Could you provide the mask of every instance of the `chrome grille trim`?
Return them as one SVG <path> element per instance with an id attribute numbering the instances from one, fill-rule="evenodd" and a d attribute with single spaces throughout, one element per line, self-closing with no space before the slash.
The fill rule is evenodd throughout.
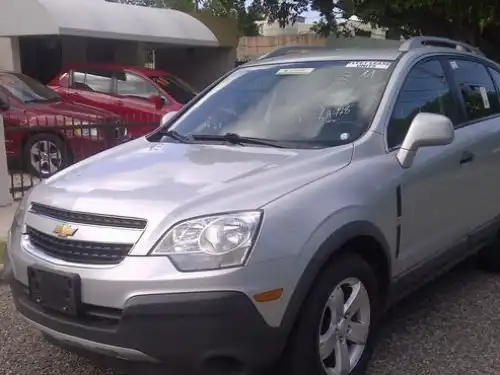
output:
<path id="1" fill-rule="evenodd" d="M 105 227 L 110 227 L 132 229 L 145 229 L 148 222 L 144 219 L 121 217 L 87 213 L 74 211 L 70 211 L 58 208 L 51 207 L 37 203 L 32 203 L 29 211 L 35 214 L 49 217 L 56 220 L 81 224 L 95 225 Z"/>

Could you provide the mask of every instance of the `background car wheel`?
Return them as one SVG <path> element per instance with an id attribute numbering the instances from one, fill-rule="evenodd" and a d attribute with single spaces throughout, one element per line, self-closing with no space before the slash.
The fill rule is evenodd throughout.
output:
<path id="1" fill-rule="evenodd" d="M 479 251 L 477 255 L 478 267 L 484 271 L 493 272 L 500 272 L 500 230 L 497 234 L 494 242 L 488 246 L 483 248 Z"/>
<path id="2" fill-rule="evenodd" d="M 355 254 L 344 254 L 334 258 L 314 283 L 303 305 L 280 366 L 285 375 L 362 375 L 372 355 L 375 328 L 380 314 L 380 301 L 377 279 L 372 269 L 363 258 Z"/>
<path id="3" fill-rule="evenodd" d="M 46 178 L 51 176 L 65 167 L 69 164 L 69 154 L 65 143 L 56 135 L 48 133 L 41 133 L 31 136 L 27 141 L 23 150 L 23 157 L 24 169 L 29 173 L 40 178 Z"/>

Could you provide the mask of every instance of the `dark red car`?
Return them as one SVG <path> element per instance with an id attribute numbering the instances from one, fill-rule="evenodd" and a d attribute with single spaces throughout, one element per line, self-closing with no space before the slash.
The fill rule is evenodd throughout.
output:
<path id="1" fill-rule="evenodd" d="M 157 127 L 164 114 L 173 111 L 177 111 L 194 97 L 197 93 L 190 86 L 178 78 L 163 71 L 140 67 L 94 64 L 79 64 L 65 67 L 62 72 L 51 81 L 48 86 L 55 90 L 62 96 L 72 101 L 104 109 L 118 114 L 124 122 L 130 124 L 128 131 L 133 138 L 146 134 Z"/>
<path id="2" fill-rule="evenodd" d="M 121 128 L 121 119 L 116 114 L 93 107 L 72 103 L 62 98 L 55 92 L 34 79 L 19 73 L 0 71 L 0 114 L 3 118 L 5 133 L 5 140 L 8 161 L 11 166 L 21 164 L 22 169 L 39 177 L 48 177 L 71 163 L 82 159 L 127 140 L 126 129 Z"/>

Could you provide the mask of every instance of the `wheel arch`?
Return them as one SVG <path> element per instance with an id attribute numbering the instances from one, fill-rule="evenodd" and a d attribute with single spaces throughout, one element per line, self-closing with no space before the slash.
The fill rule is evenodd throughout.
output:
<path id="1" fill-rule="evenodd" d="M 355 221 L 344 225 L 331 234 L 321 245 L 306 267 L 299 280 L 288 304 L 281 326 L 289 332 L 292 330 L 303 303 L 316 279 L 332 260 L 334 257 L 346 252 L 354 252 L 359 255 L 373 268 L 379 282 L 379 288 L 385 304 L 390 291 L 391 273 L 392 259 L 388 242 L 382 232 L 372 223 L 368 221 Z"/>

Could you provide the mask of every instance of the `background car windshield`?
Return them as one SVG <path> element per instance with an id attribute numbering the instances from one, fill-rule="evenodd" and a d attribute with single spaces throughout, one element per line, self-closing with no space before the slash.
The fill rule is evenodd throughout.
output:
<path id="1" fill-rule="evenodd" d="M 60 99 L 57 93 L 35 80 L 25 75 L 13 74 L 0 74 L 0 86 L 12 94 L 16 98 L 24 103 L 36 102 L 55 101 Z"/>
<path id="2" fill-rule="evenodd" d="M 243 68 L 236 71 L 220 83 L 176 121 L 172 128 L 184 135 L 192 134 L 223 135 L 227 133 L 236 133 L 241 136 L 252 137 L 276 141 L 297 143 L 299 147 L 321 147 L 349 143 L 361 136 L 369 127 L 392 69 L 393 61 L 329 61 L 286 64 L 277 64 Z"/>
<path id="3" fill-rule="evenodd" d="M 196 96 L 196 93 L 189 87 L 173 77 L 169 76 L 157 76 L 155 77 L 151 77 L 151 79 L 174 98 L 178 102 L 181 104 L 185 104 L 187 103 Z"/>

